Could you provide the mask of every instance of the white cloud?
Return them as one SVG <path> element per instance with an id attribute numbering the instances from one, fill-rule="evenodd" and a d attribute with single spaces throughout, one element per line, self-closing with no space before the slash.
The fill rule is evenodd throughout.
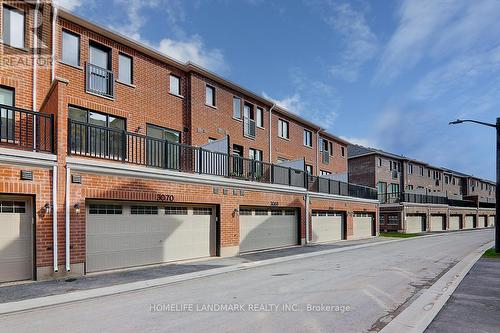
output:
<path id="1" fill-rule="evenodd" d="M 191 61 L 201 66 L 211 70 L 222 72 L 226 71 L 227 67 L 225 61 L 224 56 L 221 50 L 214 48 L 209 48 L 205 46 L 203 41 L 199 36 L 195 36 L 189 40 L 179 41 L 166 38 L 166 39 L 161 40 L 157 48 L 161 52 L 166 54 L 176 59 L 184 62 Z"/>
<path id="2" fill-rule="evenodd" d="M 296 93 L 292 95 L 283 97 L 282 99 L 276 99 L 272 97 L 271 97 L 265 92 L 262 93 L 262 94 L 264 98 L 265 98 L 272 101 L 277 105 L 289 111 L 299 115 L 305 111 L 305 107 L 301 99 L 300 94 Z"/>
<path id="3" fill-rule="evenodd" d="M 71 11 L 74 10 L 82 5 L 82 0 L 54 0 L 54 4 L 57 6 L 59 6 Z"/>
<path id="4" fill-rule="evenodd" d="M 330 71 L 334 78 L 339 78 L 352 82 L 357 80 L 360 70 L 364 63 L 372 59 L 378 51 L 378 42 L 377 38 L 368 25 L 363 12 L 356 10 L 350 3 L 340 3 L 333 1 L 328 1 L 322 4 L 323 20 L 340 36 L 341 44 L 340 58 L 339 62 L 331 66 Z"/>

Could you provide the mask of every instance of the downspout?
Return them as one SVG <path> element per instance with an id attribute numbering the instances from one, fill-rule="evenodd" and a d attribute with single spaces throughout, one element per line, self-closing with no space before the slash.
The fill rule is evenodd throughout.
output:
<path id="1" fill-rule="evenodd" d="M 53 216 L 53 250 L 54 268 L 54 272 L 58 272 L 58 241 L 57 236 L 58 238 L 57 217 L 57 174 L 58 170 L 56 165 L 53 166 L 52 189 L 52 196 L 53 201 L 52 206 L 53 206 L 52 210 Z"/>
<path id="2" fill-rule="evenodd" d="M 66 267 L 66 271 L 71 271 L 70 260 L 70 168 L 67 164 L 66 169 L 66 182 L 65 205 L 65 251 Z"/>
<path id="3" fill-rule="evenodd" d="M 33 94 L 32 95 L 32 108 L 33 112 L 37 112 L 37 73 L 38 51 L 38 34 L 37 36 L 38 28 L 38 17 L 40 4 L 40 0 L 37 0 L 36 3 L 34 17 L 33 43 L 33 69 L 32 90 Z M 36 117 L 33 117 L 33 151 L 36 151 L 37 144 L 36 140 L 37 136 L 36 128 L 37 130 L 36 121 Z"/>
<path id="4" fill-rule="evenodd" d="M 51 60 L 52 64 L 51 69 L 51 81 L 52 83 L 55 79 L 55 67 L 56 63 L 55 58 L 55 53 L 56 47 L 55 49 L 56 37 L 56 28 L 57 14 L 58 10 L 57 6 L 53 6 L 52 29 L 52 40 L 51 44 L 52 50 Z"/>
<path id="5" fill-rule="evenodd" d="M 321 129 L 320 129 L 316 131 L 317 137 L 316 143 L 317 141 L 316 154 L 316 175 L 318 176 L 320 175 L 319 164 L 319 159 L 320 141 L 320 135 Z"/>
<path id="6" fill-rule="evenodd" d="M 272 163 L 272 110 L 275 108 L 276 104 L 273 104 L 269 110 L 269 163 L 273 164 Z"/>
<path id="7" fill-rule="evenodd" d="M 306 202 L 305 203 L 305 210 L 306 210 L 305 214 L 306 224 L 305 222 L 306 230 L 306 235 L 305 244 L 306 246 L 309 242 L 309 237 L 310 239 L 309 232 L 309 225 L 310 223 L 309 218 L 310 220 L 309 211 L 309 200 L 310 202 L 309 196 L 309 192 L 310 191 L 306 192 L 305 198 Z"/>

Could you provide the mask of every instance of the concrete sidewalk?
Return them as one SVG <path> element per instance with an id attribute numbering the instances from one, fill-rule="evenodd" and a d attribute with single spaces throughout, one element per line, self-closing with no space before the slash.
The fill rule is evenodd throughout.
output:
<path id="1" fill-rule="evenodd" d="M 473 267 L 455 291 L 425 332 L 431 333 L 438 332 L 448 332 L 452 333 L 463 332 L 481 332 L 496 333 L 500 332 L 500 259 L 481 258 Z"/>
<path id="2" fill-rule="evenodd" d="M 303 247 L 295 247 L 245 254 L 237 257 L 221 258 L 210 258 L 194 261 L 153 266 L 136 269 L 126 270 L 83 276 L 83 277 L 64 280 L 54 280 L 42 282 L 33 282 L 22 284 L 0 286 L 0 304 L 4 303 L 20 301 L 47 296 L 64 294 L 77 291 L 81 291 L 130 283 L 199 272 L 266 260 L 303 254 L 343 248 L 358 245 L 390 241 L 392 239 L 379 237 L 361 240 L 343 241 L 334 243 L 311 245 Z"/>

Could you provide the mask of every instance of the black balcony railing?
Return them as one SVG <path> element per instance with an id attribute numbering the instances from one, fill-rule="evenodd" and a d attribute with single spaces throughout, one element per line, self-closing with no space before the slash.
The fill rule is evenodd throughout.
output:
<path id="1" fill-rule="evenodd" d="M 54 153 L 54 119 L 53 115 L 26 110 L 4 105 L 0 105 L 0 146 L 5 147 L 10 147 L 18 149 L 29 150 Z"/>
<path id="2" fill-rule="evenodd" d="M 323 164 L 329 164 L 330 160 L 330 155 L 329 151 L 324 150 L 321 155 L 322 155 L 322 160 Z"/>
<path id="3" fill-rule="evenodd" d="M 244 135 L 251 138 L 255 138 L 256 134 L 256 125 L 255 120 L 245 117 L 244 118 Z"/>
<path id="4" fill-rule="evenodd" d="M 308 176 L 305 171 L 249 159 L 234 155 L 211 151 L 201 148 L 149 137 L 139 134 L 76 121 L 69 119 L 68 124 L 68 154 L 112 160 L 158 168 L 225 177 L 265 183 L 307 188 L 311 191 L 346 196 L 352 196 L 376 200 L 377 194 L 375 189 L 315 176 Z"/>
<path id="5" fill-rule="evenodd" d="M 477 207 L 477 203 L 473 201 L 452 199 L 445 196 L 435 196 L 424 194 L 418 194 L 410 193 L 398 192 L 396 193 L 391 193 L 379 194 L 378 196 L 380 203 L 386 204 L 395 203 L 409 203 L 432 204 L 437 204 L 453 206 L 462 207 Z"/>
<path id="6" fill-rule="evenodd" d="M 86 91 L 92 93 L 104 96 L 110 98 L 114 98 L 114 87 L 115 83 L 114 76 L 113 72 L 107 69 L 88 63 L 86 63 Z"/>

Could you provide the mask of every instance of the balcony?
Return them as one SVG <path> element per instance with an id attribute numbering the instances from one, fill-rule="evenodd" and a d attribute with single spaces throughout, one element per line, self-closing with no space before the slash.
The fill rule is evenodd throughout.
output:
<path id="1" fill-rule="evenodd" d="M 26 110 L 4 105 L 0 105 L 0 147 L 26 150 L 40 152 L 55 153 L 54 140 L 54 119 L 53 115 Z"/>
<path id="2" fill-rule="evenodd" d="M 249 159 L 238 156 L 217 152 L 210 151 L 205 149 L 149 137 L 135 133 L 80 122 L 68 119 L 68 155 L 90 157 L 117 161 L 150 167 L 216 176 L 263 183 L 306 188 L 310 191 L 377 200 L 377 194 L 375 189 L 351 184 L 315 176 L 308 176 L 305 171 Z"/>
<path id="3" fill-rule="evenodd" d="M 477 203 L 473 201 L 452 199 L 445 196 L 435 196 L 423 194 L 406 193 L 402 192 L 398 192 L 396 193 L 391 193 L 379 194 L 378 197 L 381 204 L 408 203 L 431 204 L 436 204 L 453 206 L 460 207 L 478 207 Z"/>
<path id="4" fill-rule="evenodd" d="M 86 91 L 90 93 L 100 95 L 104 97 L 110 98 L 114 98 L 114 83 L 115 85 L 114 75 L 112 71 L 99 67 L 89 63 L 86 63 Z"/>
<path id="5" fill-rule="evenodd" d="M 244 124 L 244 136 L 251 138 L 255 138 L 256 134 L 256 125 L 255 120 L 245 117 L 243 122 Z"/>

